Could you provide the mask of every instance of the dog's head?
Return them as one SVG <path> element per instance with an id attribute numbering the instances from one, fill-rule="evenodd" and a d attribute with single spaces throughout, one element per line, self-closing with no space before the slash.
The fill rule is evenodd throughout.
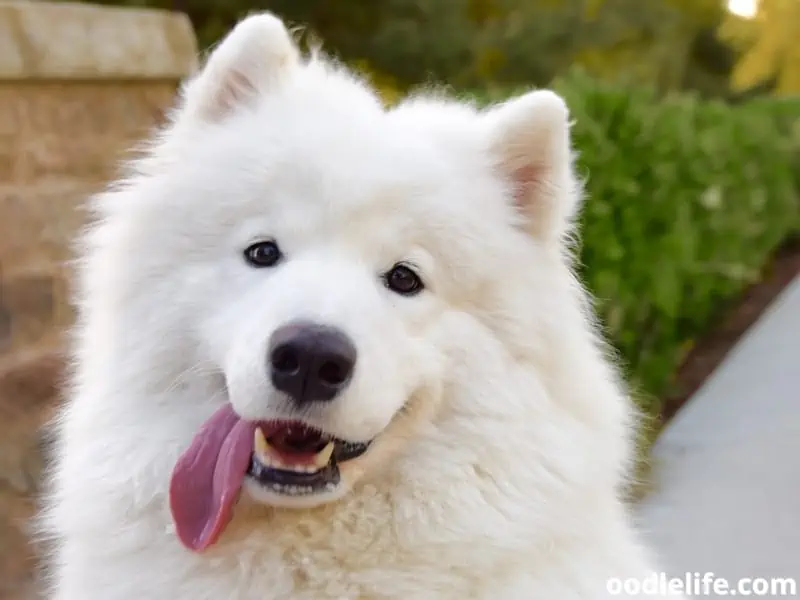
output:
<path id="1" fill-rule="evenodd" d="M 579 197 L 572 171 L 567 108 L 552 91 L 535 91 L 486 110 L 440 98 L 418 97 L 387 110 L 365 83 L 321 57 L 302 58 L 280 20 L 264 13 L 246 19 L 213 51 L 202 71 L 187 84 L 173 123 L 121 193 L 113 193 L 103 207 L 105 223 L 94 239 L 118 249 L 105 257 L 104 288 L 114 279 L 117 299 L 131 303 L 140 319 L 128 336 L 148 336 L 143 346 L 172 378 L 171 365 L 180 365 L 185 377 L 204 377 L 219 409 L 197 435 L 173 476 L 173 512 L 203 512 L 190 527 L 197 546 L 211 543 L 242 482 L 252 497 L 271 506 L 308 507 L 341 499 L 360 478 L 380 472 L 394 454 L 437 426 L 437 414 L 448 411 L 455 423 L 505 414 L 507 425 L 527 414 L 510 408 L 516 400 L 493 394 L 504 378 L 519 378 L 508 365 L 530 359 L 549 361 L 549 332 L 573 318 L 568 290 L 573 284 L 564 247 Z M 470 391 L 470 406 L 456 406 L 458 389 Z M 185 507 L 208 493 L 204 506 Z"/>

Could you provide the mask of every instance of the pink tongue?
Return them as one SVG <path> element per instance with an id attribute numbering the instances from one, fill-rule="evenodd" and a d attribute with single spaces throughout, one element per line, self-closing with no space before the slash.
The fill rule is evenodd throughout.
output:
<path id="1" fill-rule="evenodd" d="M 228 523 L 252 454 L 253 444 L 254 424 L 240 419 L 227 403 L 209 419 L 195 436 L 189 447 L 178 460 L 172 474 L 169 493 L 170 506 L 179 539 L 187 548 L 200 552 L 215 543 Z"/>

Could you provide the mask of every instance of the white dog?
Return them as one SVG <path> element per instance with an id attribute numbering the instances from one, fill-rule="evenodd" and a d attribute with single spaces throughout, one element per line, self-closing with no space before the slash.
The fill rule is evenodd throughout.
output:
<path id="1" fill-rule="evenodd" d="M 124 180 L 96 199 L 97 221 L 83 241 L 72 384 L 61 418 L 51 487 L 40 524 L 53 545 L 49 569 L 52 600 L 452 600 L 610 598 L 608 579 L 647 577 L 650 565 L 621 499 L 633 452 L 633 410 L 597 334 L 586 295 L 571 271 L 569 242 L 580 193 L 572 167 L 567 108 L 559 95 L 537 90 L 483 111 L 442 97 L 418 96 L 387 110 L 364 82 L 320 56 L 302 57 L 282 22 L 267 13 L 244 19 L 212 53 L 201 73 L 187 83 L 171 123 Z"/>

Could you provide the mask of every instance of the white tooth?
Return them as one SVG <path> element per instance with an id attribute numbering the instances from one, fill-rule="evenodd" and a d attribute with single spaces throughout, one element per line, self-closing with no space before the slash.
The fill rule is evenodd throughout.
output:
<path id="1" fill-rule="evenodd" d="M 329 462 L 333 453 L 335 445 L 333 441 L 331 441 L 315 456 L 314 461 L 314 465 L 317 471 L 325 467 Z"/>
<path id="2" fill-rule="evenodd" d="M 299 464 L 295 464 L 287 463 L 283 461 L 277 456 L 271 457 L 269 466 L 280 470 L 289 471 L 300 473 L 310 472 L 309 471 L 307 471 L 308 467 L 305 465 Z M 310 473 L 316 471 L 316 469 L 312 467 Z"/>
<path id="3" fill-rule="evenodd" d="M 267 441 L 261 428 L 257 427 L 254 432 L 254 448 L 256 456 L 260 462 L 266 466 L 271 466 L 271 455 L 269 443 Z"/>

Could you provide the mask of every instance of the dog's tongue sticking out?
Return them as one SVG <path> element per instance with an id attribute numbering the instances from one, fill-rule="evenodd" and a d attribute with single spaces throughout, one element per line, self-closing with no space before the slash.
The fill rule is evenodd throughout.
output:
<path id="1" fill-rule="evenodd" d="M 240 419 L 229 404 L 224 404 L 202 427 L 178 461 L 172 473 L 169 494 L 170 507 L 179 539 L 188 548 L 198 552 L 204 550 L 216 542 L 229 520 L 248 467 L 253 448 L 254 424 Z"/>

